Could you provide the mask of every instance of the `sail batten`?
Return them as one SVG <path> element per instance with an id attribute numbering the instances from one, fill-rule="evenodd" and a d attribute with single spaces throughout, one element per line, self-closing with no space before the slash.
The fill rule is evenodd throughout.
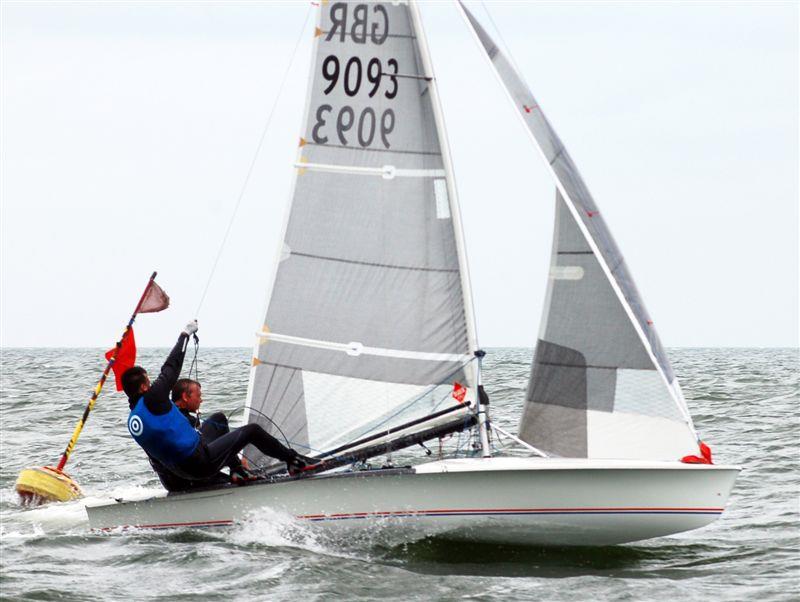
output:
<path id="1" fill-rule="evenodd" d="M 369 433 L 370 429 L 391 427 L 395 421 L 409 421 L 451 404 L 454 382 L 467 387 L 474 398 L 475 376 L 475 332 L 456 197 L 433 79 L 414 11 L 408 3 L 335 2 L 319 5 L 306 110 L 296 162 L 296 174 L 285 231 L 264 319 L 257 332 L 249 394 L 249 421 L 259 423 L 272 434 L 296 433 L 292 446 L 314 452 Z"/>
<path id="2" fill-rule="evenodd" d="M 434 361 L 465 362 L 471 360 L 471 354 L 455 354 L 423 352 L 400 349 L 391 349 L 371 347 L 366 347 L 359 342 L 355 341 L 345 344 L 304 338 L 270 332 L 271 333 L 258 333 L 260 338 L 312 348 L 325 349 L 343 352 L 354 357 L 363 354 L 403 359 L 412 359 L 424 361 Z"/>
<path id="3" fill-rule="evenodd" d="M 494 71 L 554 177 L 557 190 L 556 224 L 549 282 L 520 432 L 521 439 L 559 455 L 582 457 L 616 457 L 677 459 L 697 448 L 693 424 L 666 354 L 614 239 L 569 154 L 515 68 L 467 8 L 458 1 L 464 17 L 487 56 Z M 621 437 L 620 424 L 649 435 L 645 437 Z M 660 424 L 661 419 L 671 422 L 669 429 Z"/>

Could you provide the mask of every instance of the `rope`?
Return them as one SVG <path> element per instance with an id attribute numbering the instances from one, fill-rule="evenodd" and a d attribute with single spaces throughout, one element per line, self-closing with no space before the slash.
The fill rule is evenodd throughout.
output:
<path id="1" fill-rule="evenodd" d="M 288 438 L 279 426 L 270 417 L 251 407 L 250 410 L 271 423 L 277 430 L 283 438 L 287 447 L 293 449 L 297 447 L 302 447 L 307 449 L 312 452 L 321 453 L 320 451 L 303 444 L 300 444 L 289 440 Z M 243 449 L 242 455 L 251 465 L 250 470 L 254 472 L 264 472 L 277 465 L 274 464 L 268 464 L 264 466 L 255 466 L 255 460 L 245 454 Z M 232 414 L 237 412 L 239 410 L 235 410 Z"/>
<path id="2" fill-rule="evenodd" d="M 194 345 L 194 356 L 188 372 L 188 378 L 191 379 L 192 377 L 192 371 L 194 368 L 195 376 L 194 380 L 200 382 L 199 371 L 197 359 L 198 359 L 199 343 L 199 339 L 196 334 L 193 335 Z"/>
<path id="3" fill-rule="evenodd" d="M 288 438 L 276 422 L 273 421 L 270 417 L 255 409 L 251 407 L 249 411 L 254 412 L 271 423 L 277 430 L 283 438 L 285 442 L 287 447 L 292 448 L 292 442 L 290 442 Z"/>
<path id="4" fill-rule="evenodd" d="M 275 98 L 262 132 L 256 149 L 242 185 L 232 214 L 215 258 L 196 311 L 194 316 L 198 317 L 217 267 L 218 263 L 228 239 L 242 200 L 246 190 L 268 130 L 270 126 L 278 103 L 280 99 L 297 52 L 303 37 L 312 7 L 309 5 L 289 62 L 279 87 L 278 93 Z"/>

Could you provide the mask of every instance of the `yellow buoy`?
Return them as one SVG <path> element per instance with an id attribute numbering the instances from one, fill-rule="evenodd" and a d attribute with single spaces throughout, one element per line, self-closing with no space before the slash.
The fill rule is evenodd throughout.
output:
<path id="1" fill-rule="evenodd" d="M 81 497 L 82 493 L 78 485 L 70 476 L 54 467 L 47 466 L 43 467 L 30 467 L 21 471 L 14 486 L 24 505 L 37 505 L 51 501 L 67 501 Z"/>

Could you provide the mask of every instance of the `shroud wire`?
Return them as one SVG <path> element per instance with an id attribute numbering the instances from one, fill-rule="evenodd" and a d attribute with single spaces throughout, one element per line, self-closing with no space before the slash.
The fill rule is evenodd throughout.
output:
<path id="1" fill-rule="evenodd" d="M 256 149 L 242 185 L 233 211 L 214 261 L 194 316 L 198 317 L 217 267 L 218 263 L 228 239 L 239 208 L 255 166 L 268 130 L 270 126 L 278 103 L 280 99 L 305 31 L 312 6 L 309 5 L 299 34 L 295 44 L 294 48 L 271 109 L 263 129 Z"/>

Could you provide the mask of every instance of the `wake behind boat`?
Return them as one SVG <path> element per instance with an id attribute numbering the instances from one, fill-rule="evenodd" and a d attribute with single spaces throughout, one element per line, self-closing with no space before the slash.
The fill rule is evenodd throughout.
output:
<path id="1" fill-rule="evenodd" d="M 629 542 L 702 527 L 722 514 L 739 468 L 713 465 L 709 449 L 699 441 L 679 385 L 617 245 L 566 150 L 516 70 L 465 6 L 459 5 L 556 182 L 556 221 L 546 301 L 518 438 L 492 424 L 482 375 L 460 212 L 437 88 L 416 2 L 334 2 L 319 6 L 305 121 L 296 163 L 297 177 L 266 311 L 254 344 L 246 419 L 319 460 L 313 469 L 297 477 L 269 474 L 270 459 L 248 447 L 246 457 L 263 478 L 244 486 L 225 486 L 134 501 L 119 500 L 86 508 L 92 528 L 229 525 L 266 506 L 338 532 L 384 527 L 405 542 L 432 535 L 497 543 L 595 545 Z M 463 432 L 470 443 L 468 457 L 441 459 L 400 468 L 375 469 L 363 464 L 367 459 L 451 435 Z M 499 440 L 511 441 L 529 457 L 504 457 Z"/>

